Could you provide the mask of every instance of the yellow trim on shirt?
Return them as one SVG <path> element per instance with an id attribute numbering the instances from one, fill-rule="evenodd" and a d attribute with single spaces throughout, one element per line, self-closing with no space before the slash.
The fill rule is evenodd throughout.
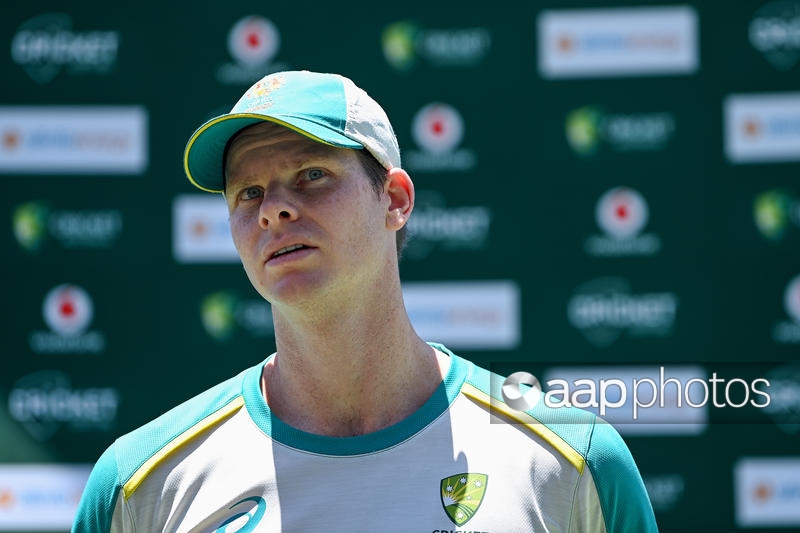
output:
<path id="1" fill-rule="evenodd" d="M 129 499 L 148 475 L 172 454 L 209 428 L 238 411 L 244 404 L 243 396 L 238 396 L 223 407 L 204 418 L 176 437 L 139 467 L 136 471 L 123 486 L 123 492 L 125 499 Z"/>
<path id="2" fill-rule="evenodd" d="M 585 458 L 568 443 L 557 434 L 541 422 L 524 412 L 511 409 L 502 401 L 493 401 L 489 395 L 466 382 L 462 387 L 462 393 L 486 407 L 493 413 L 499 413 L 521 425 L 550 444 L 560 453 L 582 474 L 585 464 Z"/>

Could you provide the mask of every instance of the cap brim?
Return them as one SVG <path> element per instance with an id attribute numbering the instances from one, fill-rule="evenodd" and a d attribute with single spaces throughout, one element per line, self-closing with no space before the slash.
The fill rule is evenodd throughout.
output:
<path id="1" fill-rule="evenodd" d="M 223 158 L 225 149 L 230 139 L 241 129 L 260 122 L 272 122 L 286 127 L 317 142 L 343 148 L 362 149 L 363 145 L 325 126 L 304 118 L 285 116 L 272 116 L 255 113 L 231 113 L 214 118 L 199 127 L 190 138 L 185 149 L 184 158 L 184 169 L 189 180 L 197 187 L 205 191 L 220 193 L 224 191 Z"/>

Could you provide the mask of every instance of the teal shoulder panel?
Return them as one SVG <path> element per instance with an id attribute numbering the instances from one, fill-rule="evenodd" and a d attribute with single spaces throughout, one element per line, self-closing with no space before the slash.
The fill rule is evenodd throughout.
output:
<path id="1" fill-rule="evenodd" d="M 611 424 L 599 419 L 595 426 L 587 456 L 587 464 L 591 472 L 598 491 L 607 531 L 625 533 L 657 533 L 658 529 L 651 504 L 637 466 L 627 446 L 617 431 Z"/>
<path id="2" fill-rule="evenodd" d="M 124 484 L 146 461 L 174 439 L 203 419 L 223 407 L 242 394 L 242 384 L 247 373 L 259 373 L 264 363 L 260 363 L 178 405 L 152 421 L 119 438 L 115 443 L 120 480 Z"/>
<path id="3" fill-rule="evenodd" d="M 627 446 L 615 428 L 589 411 L 572 407 L 549 407 L 545 404 L 543 392 L 538 403 L 525 412 L 551 430 L 584 458 L 593 478 L 600 500 L 607 531 L 617 533 L 645 533 L 658 532 L 651 504 L 638 469 Z M 502 385 L 505 378 L 473 364 L 467 381 L 490 396 L 493 401 L 505 403 L 502 397 Z"/>
<path id="4" fill-rule="evenodd" d="M 554 408 L 546 406 L 544 399 L 544 393 L 542 393 L 537 404 L 524 412 L 556 434 L 584 458 L 586 457 L 592 430 L 597 418 L 594 413 L 573 407 Z M 505 377 L 492 372 L 486 369 L 470 363 L 470 373 L 466 381 L 488 395 L 491 401 L 507 405 L 502 396 L 502 387 Z"/>
<path id="5" fill-rule="evenodd" d="M 110 532 L 112 516 L 116 501 L 121 489 L 121 483 L 119 482 L 114 445 L 112 444 L 100 457 L 93 468 L 81 498 L 72 528 L 72 533 L 101 533 Z"/>
<path id="6" fill-rule="evenodd" d="M 146 461 L 174 439 L 201 420 L 223 407 L 242 394 L 242 383 L 247 373 L 260 373 L 263 363 L 248 369 L 175 407 L 148 423 L 118 438 L 100 457 L 93 468 L 83 493 L 72 529 L 73 533 L 110 531 L 114 508 L 123 486 Z"/>

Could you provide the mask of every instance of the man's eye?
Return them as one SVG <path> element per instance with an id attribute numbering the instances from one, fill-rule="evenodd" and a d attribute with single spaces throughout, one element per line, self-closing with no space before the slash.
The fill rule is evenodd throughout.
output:
<path id="1" fill-rule="evenodd" d="M 316 168 L 310 168 L 312 169 L 307 169 L 305 173 L 307 178 L 312 181 L 317 180 L 325 176 L 325 172 L 323 170 Z"/>
<path id="2" fill-rule="evenodd" d="M 242 191 L 241 196 L 242 200 L 247 200 L 259 197 L 261 193 L 260 189 L 256 187 L 248 187 Z"/>

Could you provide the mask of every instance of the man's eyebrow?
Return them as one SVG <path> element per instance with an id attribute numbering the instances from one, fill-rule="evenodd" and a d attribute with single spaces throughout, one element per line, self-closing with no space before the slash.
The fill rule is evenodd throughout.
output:
<path id="1" fill-rule="evenodd" d="M 341 151 L 346 151 L 347 149 L 333 146 L 321 143 L 314 143 L 306 146 L 296 153 L 290 158 L 282 162 L 281 168 L 289 170 L 295 169 L 299 169 L 309 164 L 323 163 L 337 158 Z M 256 180 L 258 175 L 251 173 L 239 174 L 235 176 L 235 180 L 239 186 Z M 228 169 L 228 163 L 226 160 L 225 171 L 226 184 L 229 180 Z"/>

